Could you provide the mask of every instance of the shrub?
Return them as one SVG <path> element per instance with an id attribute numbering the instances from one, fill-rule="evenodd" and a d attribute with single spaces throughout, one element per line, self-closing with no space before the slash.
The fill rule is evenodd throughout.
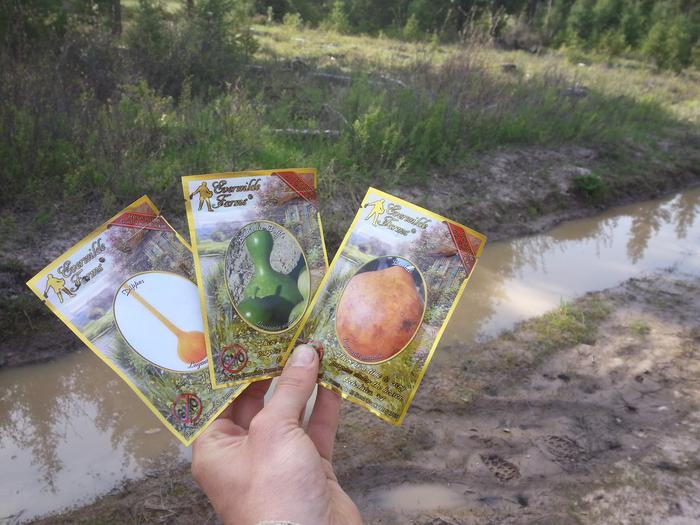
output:
<path id="1" fill-rule="evenodd" d="M 642 50 L 645 55 L 659 67 L 665 67 L 668 62 L 667 43 L 667 24 L 663 21 L 659 19 L 651 28 L 643 44 Z"/>
<path id="2" fill-rule="evenodd" d="M 588 174 L 586 175 L 581 175 L 574 177 L 573 182 L 575 191 L 576 191 L 587 199 L 593 201 L 598 201 L 602 199 L 607 191 L 607 186 L 598 174 Z"/>
<path id="3" fill-rule="evenodd" d="M 345 4 L 340 0 L 336 0 L 333 4 L 332 9 L 328 17 L 322 26 L 328 30 L 332 30 L 342 34 L 349 34 L 352 30 L 348 16 L 345 10 Z"/>
<path id="4" fill-rule="evenodd" d="M 667 62 L 668 67 L 678 71 L 688 66 L 692 63 L 692 53 L 694 44 L 697 39 L 697 35 L 693 35 L 693 30 L 692 21 L 688 18 L 684 16 L 677 16 L 670 25 L 667 36 L 666 48 L 668 57 Z"/>
<path id="5" fill-rule="evenodd" d="M 283 20 L 283 25 L 296 29 L 301 29 L 303 26 L 303 21 L 301 16 L 299 13 L 295 13 L 289 12 L 284 15 Z"/>
<path id="6" fill-rule="evenodd" d="M 403 38 L 409 41 L 418 41 L 423 38 L 423 34 L 420 28 L 418 20 L 415 14 L 411 14 L 403 28 L 402 33 Z"/>
<path id="7" fill-rule="evenodd" d="M 640 43 L 643 33 L 643 21 L 638 8 L 636 4 L 632 7 L 628 7 L 624 12 L 621 22 L 621 30 L 625 40 L 626 45 L 633 49 L 637 49 Z"/>
<path id="8" fill-rule="evenodd" d="M 219 90 L 236 78 L 243 64 L 256 49 L 256 44 L 248 32 L 239 30 L 245 19 L 233 0 L 200 0 L 189 15 L 172 22 L 167 19 L 162 9 L 151 0 L 141 0 L 133 25 L 126 35 L 128 52 L 135 69 L 151 86 L 168 95 L 178 96 L 184 81 L 190 79 L 194 93 L 205 93 L 213 88 Z"/>
<path id="9" fill-rule="evenodd" d="M 572 7 L 567 20 L 567 29 L 569 36 L 569 40 L 572 44 L 584 47 L 590 46 L 594 35 L 596 20 L 594 10 L 595 0 L 576 0 Z"/>

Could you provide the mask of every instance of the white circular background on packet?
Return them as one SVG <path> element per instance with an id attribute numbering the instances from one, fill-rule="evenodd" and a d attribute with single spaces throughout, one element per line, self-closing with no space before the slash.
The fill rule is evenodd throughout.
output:
<path id="1" fill-rule="evenodd" d="M 178 337 L 141 304 L 134 296 L 123 293 L 125 287 L 136 285 L 136 292 L 179 329 L 185 332 L 203 332 L 199 294 L 196 285 L 182 275 L 166 272 L 149 272 L 132 276 L 120 286 L 114 301 L 114 316 L 116 325 L 124 338 L 134 351 L 156 366 L 178 372 L 195 372 L 207 364 L 206 359 L 194 364 L 185 363 L 178 355 Z"/>

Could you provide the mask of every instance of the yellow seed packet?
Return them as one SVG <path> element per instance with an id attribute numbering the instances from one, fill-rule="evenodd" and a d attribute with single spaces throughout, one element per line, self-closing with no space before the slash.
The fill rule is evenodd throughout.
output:
<path id="1" fill-rule="evenodd" d="M 204 331 L 191 248 L 160 214 L 149 198 L 144 196 L 99 227 L 47 266 L 27 283 L 34 293 L 101 359 L 122 378 L 167 428 L 185 445 L 189 445 L 245 387 L 212 390 L 208 371 Z"/>
<path id="2" fill-rule="evenodd" d="M 327 267 L 327 260 L 321 224 L 316 202 L 317 175 L 314 169 L 302 168 L 186 176 L 182 180 L 205 327 L 209 368 L 212 384 L 216 388 L 272 377 L 280 374 L 282 357 Z"/>
<path id="3" fill-rule="evenodd" d="M 457 302 L 463 293 L 486 241 L 485 236 L 427 210 L 376 189 L 370 188 L 298 329 L 286 355 L 300 342 L 310 343 L 323 353 L 318 383 L 364 407 L 389 423 L 400 424 L 404 418 Z"/>

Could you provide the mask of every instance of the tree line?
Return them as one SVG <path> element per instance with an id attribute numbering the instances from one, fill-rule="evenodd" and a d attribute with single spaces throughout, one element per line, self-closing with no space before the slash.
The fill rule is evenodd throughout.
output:
<path id="1" fill-rule="evenodd" d="M 254 7 L 256 13 L 280 20 L 292 13 L 312 25 L 320 25 L 346 33 L 386 34 L 413 40 L 436 39 L 444 41 L 478 37 L 484 37 L 504 46 L 534 50 L 544 47 L 559 48 L 563 47 L 612 56 L 628 54 L 637 58 L 646 58 L 662 68 L 680 69 L 693 65 L 700 66 L 700 3 L 695 0 L 337 0 L 316 2 L 311 0 L 256 0 Z"/>
<path id="2" fill-rule="evenodd" d="M 164 3 L 156 0 L 139 0 L 136 16 L 143 20 L 145 12 L 152 19 L 140 30 L 149 30 L 157 34 L 145 33 L 148 45 L 160 45 L 156 17 L 187 20 L 207 18 L 213 26 L 234 18 L 238 21 L 251 16 L 260 21 L 290 22 L 296 25 L 307 24 L 350 34 L 386 35 L 411 40 L 430 40 L 445 42 L 477 38 L 486 39 L 503 46 L 533 50 L 545 48 L 564 48 L 608 56 L 626 55 L 651 61 L 658 67 L 679 70 L 691 66 L 700 66 L 700 3 L 696 0 L 319 0 L 181 0 L 167 3 L 182 3 L 177 15 L 164 9 Z M 122 33 L 123 0 L 4 0 L 0 5 L 0 30 L 3 48 L 19 56 L 38 43 L 49 41 L 55 43 L 67 37 L 69 33 L 87 25 L 118 35 Z"/>

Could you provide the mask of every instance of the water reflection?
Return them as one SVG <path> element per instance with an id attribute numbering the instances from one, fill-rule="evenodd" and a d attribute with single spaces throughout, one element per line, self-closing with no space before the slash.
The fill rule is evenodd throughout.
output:
<path id="1" fill-rule="evenodd" d="M 110 490 L 124 478 L 140 476 L 159 461 L 172 461 L 187 457 L 187 452 L 161 425 L 131 391 L 95 356 L 86 350 L 68 356 L 53 363 L 5 370 L 0 375 L 0 446 L 2 450 L 0 488 L 0 519 L 21 512 L 23 520 Z M 145 431 L 153 428 L 159 431 L 146 435 Z"/>
<path id="2" fill-rule="evenodd" d="M 189 451 L 180 445 L 114 373 L 86 349 L 52 363 L 0 371 L 0 519 L 23 511 L 22 520 L 88 500 L 113 488 L 124 478 L 141 476 L 158 463 L 187 459 Z M 691 190 L 672 198 L 618 208 L 594 218 L 570 222 L 543 234 L 489 245 L 446 332 L 443 345 L 445 351 L 436 355 L 438 360 L 452 352 L 464 350 L 464 345 L 511 327 L 516 322 L 557 306 L 561 300 L 609 287 L 644 271 L 672 267 L 681 271 L 700 273 L 700 190 Z"/>
<path id="3" fill-rule="evenodd" d="M 666 268 L 692 273 L 700 272 L 700 190 L 696 189 L 668 198 L 613 209 L 593 218 L 568 222 L 544 234 L 489 245 L 445 333 L 442 346 L 453 346 L 457 343 L 466 344 L 492 336 L 521 320 L 538 315 L 558 305 L 563 300 L 571 299 L 590 291 L 611 287 L 628 278 L 649 271 Z"/>

